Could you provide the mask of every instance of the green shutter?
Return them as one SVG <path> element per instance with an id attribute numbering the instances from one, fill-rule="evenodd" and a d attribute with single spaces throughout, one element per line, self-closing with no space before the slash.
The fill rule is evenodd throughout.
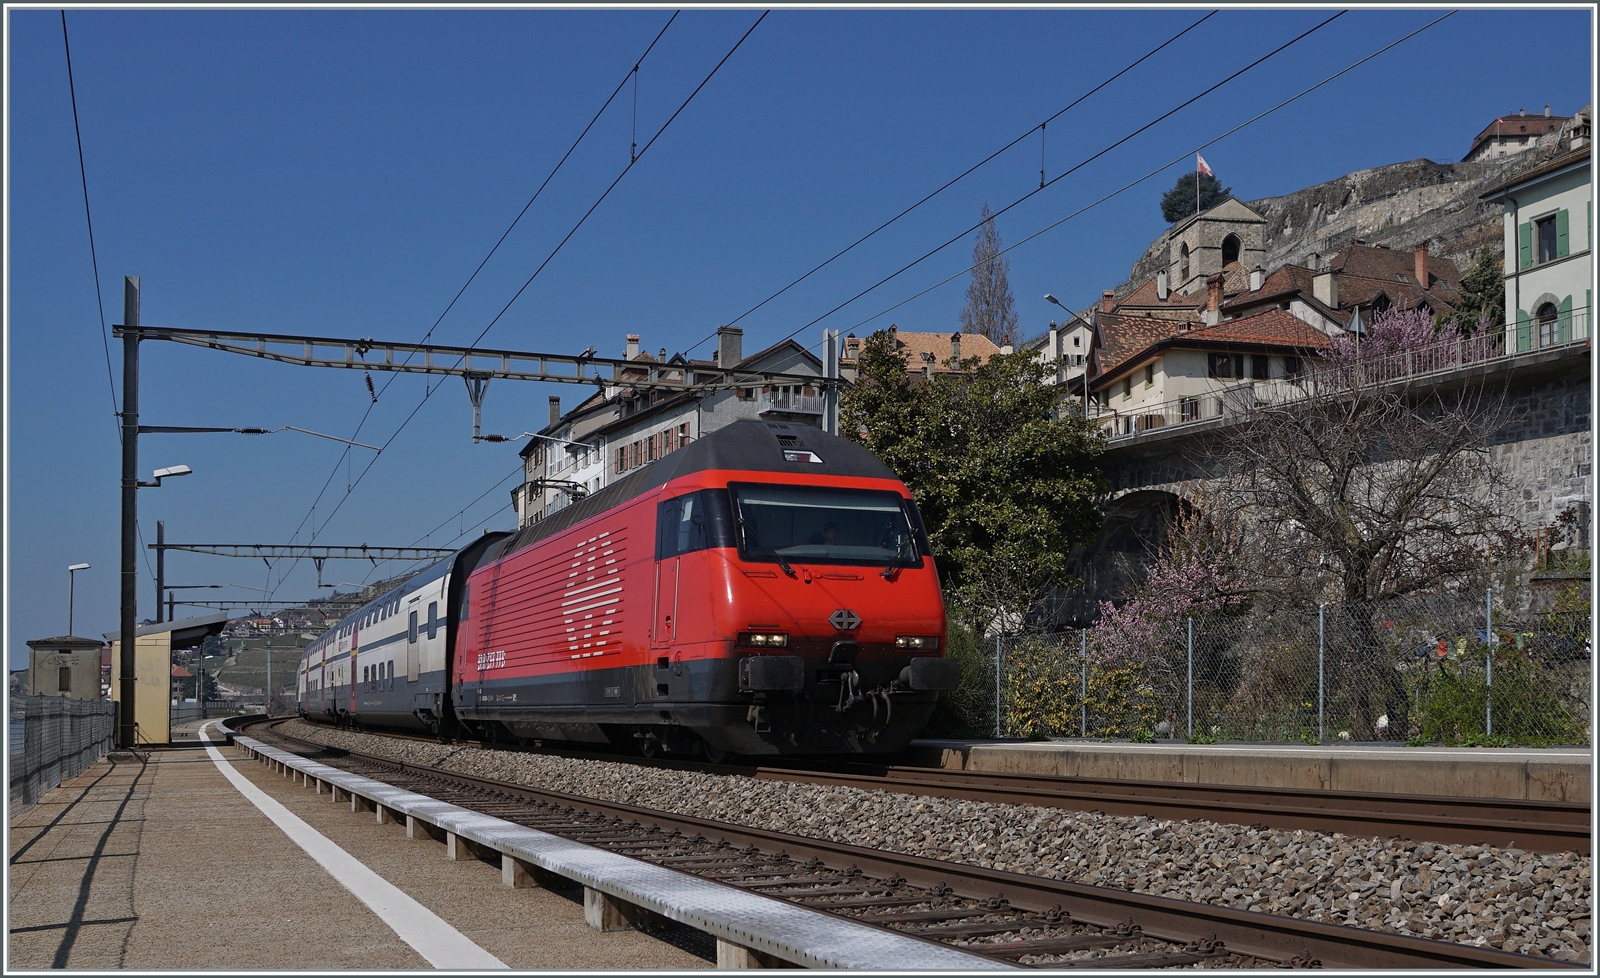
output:
<path id="1" fill-rule="evenodd" d="M 1516 319 L 1516 343 L 1514 352 L 1519 352 L 1531 349 L 1531 327 L 1529 314 L 1518 309 Z"/>
<path id="2" fill-rule="evenodd" d="M 1519 256 L 1519 269 L 1528 269 L 1532 263 L 1532 224 L 1524 222 L 1518 226 Z"/>
<path id="3" fill-rule="evenodd" d="M 1573 304 L 1571 295 L 1567 295 L 1559 305 L 1559 316 L 1557 326 L 1556 342 L 1563 343 L 1570 341 L 1572 337 L 1571 321 Z"/>
<path id="4" fill-rule="evenodd" d="M 1560 258 L 1569 255 L 1569 218 L 1567 209 L 1562 209 L 1555 214 L 1556 226 L 1556 257 Z"/>

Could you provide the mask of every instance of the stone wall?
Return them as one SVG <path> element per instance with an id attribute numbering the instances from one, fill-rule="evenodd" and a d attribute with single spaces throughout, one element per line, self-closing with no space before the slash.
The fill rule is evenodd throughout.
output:
<path id="1" fill-rule="evenodd" d="M 1530 528 L 1549 526 L 1562 511 L 1572 506 L 1579 512 L 1581 533 L 1586 538 L 1592 498 L 1592 437 L 1590 426 L 1592 398 L 1585 356 L 1582 371 L 1575 369 L 1516 392 L 1512 402 L 1513 419 L 1492 451 L 1495 461 L 1507 470 L 1519 498 L 1521 523 Z"/>
<path id="2" fill-rule="evenodd" d="M 1551 525 L 1565 509 L 1574 508 L 1579 518 L 1579 539 L 1587 539 L 1592 502 L 1591 351 L 1584 346 L 1519 359 L 1519 364 L 1491 372 L 1486 379 L 1490 393 L 1505 383 L 1507 419 L 1491 448 L 1491 457 L 1510 478 L 1518 520 L 1529 531 Z M 1206 459 L 1216 440 L 1247 419 L 1190 429 L 1157 429 L 1131 441 L 1113 443 L 1104 458 L 1111 490 L 1102 506 L 1108 530 L 1081 570 L 1089 591 L 1069 611 L 1090 616 L 1096 602 L 1115 597 L 1117 590 L 1139 576 L 1135 566 L 1145 556 L 1135 544 L 1164 537 L 1143 524 L 1165 496 L 1164 512 L 1175 512 L 1180 500 L 1193 500 L 1202 495 L 1208 481 L 1226 476 L 1225 472 L 1208 470 Z M 1140 523 L 1137 539 L 1119 531 L 1122 526 Z"/>

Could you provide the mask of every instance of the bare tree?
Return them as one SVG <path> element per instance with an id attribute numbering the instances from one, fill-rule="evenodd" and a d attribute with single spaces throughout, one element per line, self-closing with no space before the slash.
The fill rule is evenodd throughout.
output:
<path id="1" fill-rule="evenodd" d="M 1504 398 L 1475 385 L 1448 392 L 1400 386 L 1336 391 L 1261 409 L 1222 442 L 1220 469 L 1229 472 L 1222 497 L 1242 512 L 1251 530 L 1245 562 L 1263 591 L 1357 603 L 1426 592 L 1482 586 L 1496 560 L 1511 557 L 1522 535 L 1507 500 L 1507 478 L 1491 457 L 1492 436 L 1505 423 Z"/>
<path id="2" fill-rule="evenodd" d="M 1210 461 L 1222 475 L 1216 496 L 1229 509 L 1225 522 L 1246 528 L 1235 540 L 1237 567 L 1261 609 L 1328 600 L 1329 674 L 1366 725 L 1381 737 L 1404 738 L 1410 700 L 1385 645 L 1385 601 L 1413 595 L 1479 594 L 1499 570 L 1522 567 L 1528 538 L 1516 521 L 1506 476 L 1490 456 L 1495 434 L 1507 421 L 1504 393 L 1477 382 L 1450 389 L 1392 381 L 1374 384 L 1337 385 L 1298 401 L 1259 408 L 1223 439 Z"/>
<path id="3" fill-rule="evenodd" d="M 1003 344 L 1014 336 L 1018 320 L 1008 282 L 1009 260 L 1001 254 L 1002 245 L 989 205 L 985 202 L 981 214 L 982 223 L 974 246 L 972 280 L 966 292 L 967 303 L 960 315 L 963 332 L 982 334 L 997 344 Z"/>

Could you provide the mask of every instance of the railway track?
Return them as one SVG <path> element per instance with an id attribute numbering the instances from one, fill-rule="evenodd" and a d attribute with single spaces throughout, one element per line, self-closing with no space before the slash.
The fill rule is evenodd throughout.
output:
<path id="1" fill-rule="evenodd" d="M 939 797 L 1178 820 L 1194 820 L 1444 844 L 1483 845 L 1537 852 L 1592 853 L 1591 806 L 1586 802 L 1415 796 L 1391 794 L 957 771 L 939 768 L 864 764 L 858 761 L 802 766 L 728 765 L 671 759 L 585 754 L 560 749 L 519 747 L 488 742 L 464 742 L 476 747 L 594 757 L 648 766 Z M 436 742 L 435 738 L 384 732 L 376 735 Z"/>
<path id="2" fill-rule="evenodd" d="M 1403 968 L 1567 967 L 1556 962 L 1492 949 L 1365 930 L 1032 877 L 671 814 L 413 765 L 328 747 L 275 730 L 276 724 L 256 723 L 248 735 L 328 765 L 548 833 L 921 939 L 953 945 L 967 952 L 1026 966 L 1054 968 L 1304 967 Z"/>

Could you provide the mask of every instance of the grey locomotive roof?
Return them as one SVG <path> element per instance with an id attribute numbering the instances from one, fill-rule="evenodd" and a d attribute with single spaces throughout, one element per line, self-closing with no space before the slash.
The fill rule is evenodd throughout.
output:
<path id="1" fill-rule="evenodd" d="M 865 447 L 810 426 L 743 419 L 719 429 L 654 462 L 491 547 L 484 557 L 485 563 L 499 559 L 682 476 L 701 471 L 730 470 L 792 474 L 898 479 L 891 469 Z M 800 450 L 814 453 L 822 462 L 786 461 L 784 450 Z"/>

